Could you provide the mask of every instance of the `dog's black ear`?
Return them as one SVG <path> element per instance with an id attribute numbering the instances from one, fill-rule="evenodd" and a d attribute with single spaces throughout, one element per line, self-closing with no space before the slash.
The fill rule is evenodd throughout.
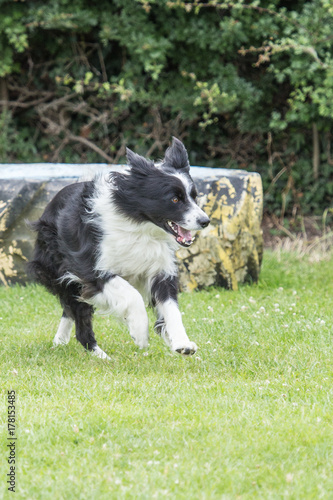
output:
<path id="1" fill-rule="evenodd" d="M 142 175 L 146 175 L 151 172 L 152 168 L 154 168 L 154 162 L 143 157 L 135 153 L 131 150 L 128 148 L 126 148 L 127 161 L 130 166 L 132 167 L 132 171 L 134 171 L 134 172 Z"/>
<path id="2" fill-rule="evenodd" d="M 183 143 L 177 138 L 173 137 L 173 141 L 171 146 L 166 150 L 165 157 L 165 164 L 174 168 L 188 173 L 190 170 L 188 155 L 185 147 Z"/>

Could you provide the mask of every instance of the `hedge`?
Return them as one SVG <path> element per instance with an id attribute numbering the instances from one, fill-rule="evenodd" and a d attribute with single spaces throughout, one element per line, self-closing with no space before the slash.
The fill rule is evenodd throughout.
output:
<path id="1" fill-rule="evenodd" d="M 329 0 L 295 1 L 237 1 L 121 0 L 90 2 L 86 0 L 24 1 L 0 1 L 0 77 L 1 129 L 0 162 L 124 162 L 125 146 L 152 157 L 159 157 L 174 134 L 186 143 L 192 164 L 258 170 L 263 178 L 267 210 L 281 216 L 293 214 L 321 213 L 333 203 L 333 159 L 331 155 L 333 100 L 333 6 Z"/>

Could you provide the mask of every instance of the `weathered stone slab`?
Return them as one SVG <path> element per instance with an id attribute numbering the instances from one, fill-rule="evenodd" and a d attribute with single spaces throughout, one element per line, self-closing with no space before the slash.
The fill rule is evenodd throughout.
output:
<path id="1" fill-rule="evenodd" d="M 222 286 L 226 288 L 237 289 L 238 283 L 248 280 L 257 282 L 261 266 L 263 250 L 263 240 L 261 228 L 263 201 L 263 196 L 261 179 L 260 174 L 234 171 L 226 171 L 226 175 L 196 180 L 199 193 L 199 204 L 211 219 L 210 225 L 201 232 L 194 243 L 188 248 L 183 248 L 178 251 L 180 278 L 182 289 L 191 290 L 211 285 Z"/>
<path id="2" fill-rule="evenodd" d="M 214 285 L 237 289 L 238 283 L 247 280 L 257 281 L 260 270 L 263 248 L 261 225 L 263 199 L 260 175 L 239 170 L 211 169 L 192 167 L 191 172 L 199 191 L 199 204 L 211 218 L 211 225 L 199 233 L 191 248 L 181 248 L 178 252 L 181 289 L 188 290 Z M 0 165 L 0 283 L 7 285 L 27 282 L 25 267 L 32 254 L 35 235 L 28 228 L 25 221 L 39 218 L 46 205 L 61 188 L 83 177 L 88 179 L 97 170 L 103 170 L 112 167 L 104 165 L 38 165 L 26 166 Z M 111 166 L 117 170 L 122 170 L 123 166 Z"/>

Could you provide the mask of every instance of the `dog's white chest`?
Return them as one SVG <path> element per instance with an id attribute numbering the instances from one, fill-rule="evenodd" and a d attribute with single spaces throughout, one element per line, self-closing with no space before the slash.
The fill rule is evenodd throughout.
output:
<path id="1" fill-rule="evenodd" d="M 163 234 L 163 230 L 156 228 L 150 223 L 145 224 L 139 227 L 135 226 L 130 227 L 125 223 L 121 229 L 113 230 L 109 229 L 108 233 L 103 236 L 100 247 L 100 253 L 96 266 L 98 270 L 109 271 L 120 276 L 128 281 L 135 286 L 142 282 L 149 282 L 151 278 L 161 273 L 172 275 L 176 274 L 176 268 L 173 245 L 168 236 Z"/>
<path id="2" fill-rule="evenodd" d="M 178 245 L 168 233 L 151 222 L 137 223 L 131 220 L 117 211 L 110 198 L 109 186 L 102 185 L 100 193 L 95 199 L 93 211 L 98 228 L 101 234 L 101 238 L 97 252 L 96 271 L 109 271 L 127 280 L 135 287 L 145 287 L 157 274 L 175 275 L 177 271 L 175 259 L 175 251 Z"/>

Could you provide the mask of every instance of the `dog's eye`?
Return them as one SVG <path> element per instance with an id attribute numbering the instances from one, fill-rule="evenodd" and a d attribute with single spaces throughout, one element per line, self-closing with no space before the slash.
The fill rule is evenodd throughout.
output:
<path id="1" fill-rule="evenodd" d="M 172 202 L 174 203 L 178 203 L 179 202 L 179 198 L 175 196 L 175 197 L 172 198 Z"/>

